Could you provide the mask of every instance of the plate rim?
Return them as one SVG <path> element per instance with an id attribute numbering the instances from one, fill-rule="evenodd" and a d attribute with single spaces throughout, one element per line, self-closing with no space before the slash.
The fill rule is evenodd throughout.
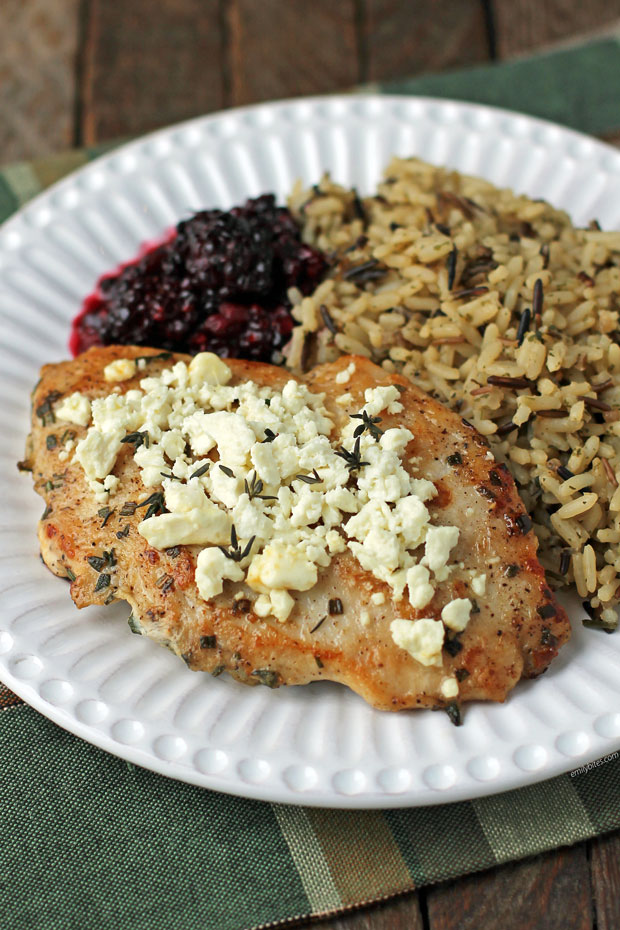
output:
<path id="1" fill-rule="evenodd" d="M 288 791 L 288 797 L 282 780 L 274 785 L 235 781 L 231 786 L 225 776 L 206 775 L 197 770 L 119 742 L 47 700 L 28 682 L 15 677 L 8 668 L 0 667 L 0 679 L 30 706 L 60 726 L 100 749 L 161 775 L 222 793 L 275 803 L 295 803 L 302 806 L 344 809 L 391 809 L 453 803 L 502 793 L 545 781 L 562 774 L 600 758 L 599 746 L 574 758 L 559 758 L 548 761 L 540 771 L 527 773 L 515 766 L 500 777 L 487 781 L 468 779 L 444 790 L 416 785 L 402 793 L 375 793 L 316 795 L 311 791 Z M 612 158 L 620 175 L 620 152 L 610 145 L 584 133 L 548 120 L 491 105 L 411 94 L 380 94 L 363 91 L 346 94 L 326 94 L 262 102 L 223 110 L 171 124 L 122 143 L 74 170 L 24 204 L 0 226 L 0 236 L 14 225 L 19 225 L 45 201 L 72 186 L 80 179 L 114 162 L 115 158 L 142 149 L 144 145 L 194 127 L 202 127 L 226 117 L 241 118 L 250 113 L 324 103 L 348 106 L 360 101 L 379 106 L 416 101 L 423 107 L 456 108 L 460 111 L 490 115 L 492 120 L 524 120 L 529 124 L 590 145 L 594 154 Z M 609 754 L 620 748 L 620 737 L 607 739 Z"/>

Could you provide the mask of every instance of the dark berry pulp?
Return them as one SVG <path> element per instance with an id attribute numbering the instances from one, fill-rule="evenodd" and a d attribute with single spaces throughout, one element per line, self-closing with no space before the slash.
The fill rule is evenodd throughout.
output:
<path id="1" fill-rule="evenodd" d="M 304 294 L 310 293 L 325 275 L 328 265 L 322 253 L 302 242 L 299 229 L 288 209 L 276 205 L 274 195 L 265 194 L 227 212 L 217 209 L 201 211 L 181 222 L 164 241 L 143 249 L 137 258 L 101 278 L 95 292 L 86 298 L 79 316 L 74 320 L 70 346 L 75 355 L 94 345 L 129 344 L 149 346 L 193 354 L 208 350 L 223 356 L 274 362 L 291 335 L 293 324 L 286 290 L 295 286 Z"/>

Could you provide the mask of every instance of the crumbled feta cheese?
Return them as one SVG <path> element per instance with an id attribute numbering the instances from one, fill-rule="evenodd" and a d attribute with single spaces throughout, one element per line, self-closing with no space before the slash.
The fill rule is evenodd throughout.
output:
<path id="1" fill-rule="evenodd" d="M 138 531 L 153 548 L 164 549 L 180 545 L 225 545 L 230 541 L 231 522 L 230 517 L 210 502 L 211 509 L 198 508 L 182 513 L 166 513 L 143 520 L 138 526 Z"/>
<path id="2" fill-rule="evenodd" d="M 75 453 L 75 457 L 82 466 L 88 480 L 98 479 L 102 480 L 110 473 L 115 463 L 117 455 L 121 447 L 121 438 L 122 434 L 117 431 L 105 435 L 95 428 L 91 427 L 85 437 L 78 443 Z"/>
<path id="3" fill-rule="evenodd" d="M 469 598 L 457 598 L 445 605 L 441 613 L 442 620 L 447 627 L 457 632 L 463 631 L 467 625 L 473 604 Z"/>
<path id="4" fill-rule="evenodd" d="M 350 392 L 346 392 L 337 397 L 335 401 L 337 405 L 345 407 L 350 405 L 353 400 L 353 396 Z"/>
<path id="5" fill-rule="evenodd" d="M 360 613 L 359 618 L 360 622 L 363 627 L 368 627 L 371 622 L 371 617 L 369 611 L 363 608 Z"/>
<path id="6" fill-rule="evenodd" d="M 434 596 L 434 589 L 430 582 L 430 574 L 427 568 L 421 565 L 413 565 L 407 570 L 406 579 L 408 590 L 410 603 L 416 609 L 421 609 L 427 606 Z"/>
<path id="7" fill-rule="evenodd" d="M 247 576 L 247 584 L 256 591 L 265 593 L 274 588 L 304 591 L 313 587 L 318 578 L 317 567 L 298 549 L 290 545 L 284 545 L 278 541 L 267 545 L 261 554 L 253 558 Z"/>
<path id="8" fill-rule="evenodd" d="M 487 577 L 485 573 L 472 577 L 471 583 L 471 587 L 474 594 L 478 596 L 484 596 L 486 589 L 486 583 Z"/>
<path id="9" fill-rule="evenodd" d="M 87 426 L 91 418 L 91 402 L 87 397 L 79 392 L 75 392 L 64 399 L 54 408 L 55 415 L 59 420 L 81 426 Z"/>
<path id="10" fill-rule="evenodd" d="M 103 482 L 104 490 L 110 493 L 115 493 L 118 488 L 120 482 L 118 477 L 113 475 L 107 475 Z"/>
<path id="11" fill-rule="evenodd" d="M 457 697 L 459 693 L 458 681 L 454 677 L 444 679 L 441 684 L 440 689 L 442 696 L 449 700 Z"/>
<path id="12" fill-rule="evenodd" d="M 448 561 L 451 551 L 458 542 L 459 534 L 459 528 L 451 526 L 429 526 L 426 534 L 425 553 L 423 561 L 428 567 L 432 571 L 436 574 L 445 567 Z"/>
<path id="13" fill-rule="evenodd" d="M 100 499 L 116 489 L 119 480 L 111 474 L 119 449 L 133 456 L 145 486 L 163 488 L 166 512 L 142 521 L 138 530 L 156 549 L 188 544 L 204 547 L 195 574 L 203 598 L 221 593 L 224 580 L 242 580 L 260 596 L 253 601 L 256 614 L 286 620 L 295 604 L 290 592 L 310 589 L 334 556 L 348 549 L 365 569 L 390 586 L 393 598 L 400 601 L 407 589 L 414 609 L 427 607 L 435 593 L 431 577 L 440 582 L 454 566 L 447 563 L 458 538 L 458 528 L 433 526 L 426 503 L 438 494 L 433 483 L 422 477 L 412 477 L 402 462 L 414 434 L 404 427 L 390 427 L 375 435 L 365 429 L 359 437 L 360 466 L 353 487 L 342 449 L 352 450 L 359 422 L 352 417 L 337 431 L 319 395 L 291 377 L 281 390 L 247 381 L 232 385 L 232 370 L 217 357 L 203 352 L 189 363 L 179 362 L 140 380 L 140 387 L 94 399 L 88 410 L 93 425 L 77 447 L 74 459 L 82 464 L 91 489 Z M 365 412 L 370 416 L 401 410 L 396 386 L 381 386 L 365 390 Z M 434 664 L 432 640 L 444 623 L 428 619 L 413 629 L 412 649 Z M 234 547 L 235 536 L 244 559 L 231 559 L 215 547 Z M 385 593 L 376 591 L 369 602 L 378 606 L 385 602 Z M 135 431 L 142 440 L 123 445 L 122 440 Z M 361 623 L 370 622 L 370 611 L 361 611 Z M 356 368 L 353 362 L 346 369 L 348 381 Z M 340 399 L 353 404 L 353 396 L 345 393 Z M 402 636 L 414 621 L 403 621 Z M 418 563 L 418 550 L 424 546 L 424 559 Z M 78 394 L 71 407 L 81 408 Z M 110 370 L 120 375 L 121 364 Z"/>
<path id="14" fill-rule="evenodd" d="M 400 395 L 398 389 L 393 385 L 387 386 L 379 386 L 372 388 L 367 388 L 364 395 L 365 399 L 365 411 L 372 416 L 376 416 L 396 401 Z M 402 411 L 402 404 L 400 408 Z"/>
<path id="15" fill-rule="evenodd" d="M 215 353 L 204 352 L 198 354 L 193 358 L 188 367 L 189 381 L 191 385 L 209 384 L 212 385 L 227 385 L 232 376 L 231 370 Z"/>
<path id="16" fill-rule="evenodd" d="M 104 367 L 104 377 L 107 382 L 120 382 L 131 379 L 135 376 L 137 368 L 135 360 L 127 358 L 121 358 L 113 361 Z"/>
<path id="17" fill-rule="evenodd" d="M 396 645 L 405 650 L 415 659 L 425 666 L 442 666 L 442 661 L 441 651 L 443 646 L 445 633 L 443 623 L 426 617 L 415 621 L 400 618 L 391 622 L 390 627 L 392 638 Z"/>
<path id="18" fill-rule="evenodd" d="M 198 553 L 195 577 L 196 583 L 201 597 L 208 601 L 223 591 L 223 580 L 229 580 L 239 582 L 243 580 L 244 576 L 243 570 L 238 563 L 230 559 L 218 548 L 204 548 Z"/>
<path id="19" fill-rule="evenodd" d="M 350 363 L 347 367 L 339 372 L 335 377 L 335 382 L 338 384 L 347 384 L 350 380 L 356 369 L 355 363 Z"/>

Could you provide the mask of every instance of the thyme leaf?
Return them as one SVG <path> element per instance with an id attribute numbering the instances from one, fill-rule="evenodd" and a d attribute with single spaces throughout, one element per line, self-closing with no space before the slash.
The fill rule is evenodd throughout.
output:
<path id="1" fill-rule="evenodd" d="M 231 539 L 229 548 L 218 546 L 221 552 L 228 558 L 236 562 L 240 562 L 249 555 L 255 540 L 256 536 L 252 536 L 242 551 L 239 545 L 236 531 L 234 523 L 231 528 Z"/>
<path id="2" fill-rule="evenodd" d="M 210 466 L 211 462 L 209 459 L 208 461 L 197 469 L 190 475 L 189 480 L 195 478 L 202 477 L 208 470 Z"/>
<path id="3" fill-rule="evenodd" d="M 136 509 L 147 507 L 145 515 L 143 519 L 145 520 L 157 514 L 167 512 L 165 507 L 163 491 L 156 491 L 147 498 L 147 499 L 136 505 Z"/>
<path id="4" fill-rule="evenodd" d="M 271 669 L 265 668 L 261 669 L 255 669 L 251 674 L 259 680 L 261 684 L 273 689 L 279 687 L 281 680 L 279 673 Z"/>
<path id="5" fill-rule="evenodd" d="M 36 415 L 40 418 L 42 426 L 46 426 L 57 421 L 52 406 L 61 396 L 61 393 L 57 391 L 53 391 L 48 393 L 42 402 L 36 409 Z"/>
<path id="6" fill-rule="evenodd" d="M 322 624 L 323 624 L 327 617 L 327 615 L 324 615 L 312 629 L 310 630 L 310 634 L 312 634 L 318 630 Z"/>
<path id="7" fill-rule="evenodd" d="M 351 415 L 351 419 L 358 419 L 362 421 L 360 425 L 354 430 L 354 438 L 360 437 L 367 430 L 374 439 L 378 441 L 383 434 L 383 430 L 379 428 L 377 424 L 381 422 L 381 418 L 377 416 L 372 416 L 365 410 L 360 413 Z"/>
<path id="8" fill-rule="evenodd" d="M 107 573 L 103 573 L 99 575 L 96 585 L 94 589 L 95 593 L 102 590 L 106 588 L 110 585 L 111 579 L 111 575 Z"/>
<path id="9" fill-rule="evenodd" d="M 323 480 L 317 473 L 316 469 L 313 469 L 312 475 L 308 475 L 300 474 L 295 475 L 293 480 L 299 480 L 307 484 L 311 485 L 321 483 Z"/>
<path id="10" fill-rule="evenodd" d="M 108 521 L 115 511 L 108 507 L 104 507 L 98 510 L 98 516 L 102 518 L 103 521 L 101 525 L 101 528 L 105 527 Z"/>
<path id="11" fill-rule="evenodd" d="M 350 472 L 358 470 L 364 465 L 368 465 L 370 463 L 361 459 L 360 446 L 360 438 L 358 435 L 352 452 L 347 450 L 342 447 L 335 454 L 340 457 L 345 461 L 346 465 Z"/>
<path id="12" fill-rule="evenodd" d="M 143 445 L 148 450 L 150 443 L 149 433 L 146 430 L 142 432 L 133 432 L 126 435 L 120 442 L 134 445 L 135 451 Z"/>
<path id="13" fill-rule="evenodd" d="M 262 480 L 258 478 L 256 473 L 254 470 L 249 484 L 246 478 L 244 481 L 244 489 L 250 500 L 256 499 L 269 500 L 276 500 L 277 498 L 272 495 L 263 495 L 262 492 L 264 486 Z"/>

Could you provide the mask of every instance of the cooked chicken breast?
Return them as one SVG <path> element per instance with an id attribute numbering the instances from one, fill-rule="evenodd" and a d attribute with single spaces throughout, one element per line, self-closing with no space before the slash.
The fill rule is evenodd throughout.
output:
<path id="1" fill-rule="evenodd" d="M 131 347 L 94 348 L 74 360 L 44 367 L 33 395 L 33 418 L 24 467 L 31 469 L 36 490 L 46 501 L 38 532 L 43 560 L 56 575 L 71 579 L 70 594 L 78 607 L 125 599 L 132 609 L 131 628 L 171 648 L 193 670 L 218 674 L 224 670 L 243 683 L 274 686 L 326 679 L 344 683 L 377 709 L 394 710 L 419 707 L 446 708 L 457 722 L 459 702 L 480 699 L 502 701 L 521 677 L 535 677 L 545 670 L 570 634 L 568 619 L 552 595 L 536 555 L 537 541 L 507 468 L 496 463 L 485 442 L 471 425 L 399 376 L 390 374 L 363 358 L 344 357 L 315 369 L 303 379 L 311 391 L 325 393 L 324 405 L 338 431 L 363 407 L 366 388 L 396 385 L 403 409 L 396 413 L 382 412 L 381 428 L 406 427 L 413 433 L 403 463 L 413 476 L 432 480 L 437 492 L 427 505 L 435 525 L 459 527 L 458 542 L 451 557 L 455 565 L 444 580 L 438 581 L 430 604 L 416 610 L 406 596 L 395 601 L 391 587 L 364 568 L 350 551 L 338 552 L 308 591 L 291 591 L 295 604 L 286 622 L 253 611 L 256 594 L 243 582 L 225 581 L 223 592 L 207 602 L 201 597 L 194 579 L 199 546 L 154 549 L 138 531 L 151 490 L 143 486 L 130 442 L 122 447 L 113 470 L 119 484 L 105 507 L 97 501 L 69 447 L 86 434 L 86 427 L 61 422 L 54 410 L 75 391 L 92 398 L 110 394 L 112 388 L 102 371 L 112 360 L 152 356 L 147 373 L 152 376 L 186 356 L 163 357 L 157 351 Z M 472 613 L 462 633 L 448 629 L 438 663 L 425 665 L 395 641 L 393 620 L 440 619 L 444 606 L 458 598 L 470 598 Z M 280 390 L 292 376 L 278 367 L 227 359 L 234 385 L 248 380 Z M 139 386 L 143 370 L 115 387 L 120 394 Z"/>

